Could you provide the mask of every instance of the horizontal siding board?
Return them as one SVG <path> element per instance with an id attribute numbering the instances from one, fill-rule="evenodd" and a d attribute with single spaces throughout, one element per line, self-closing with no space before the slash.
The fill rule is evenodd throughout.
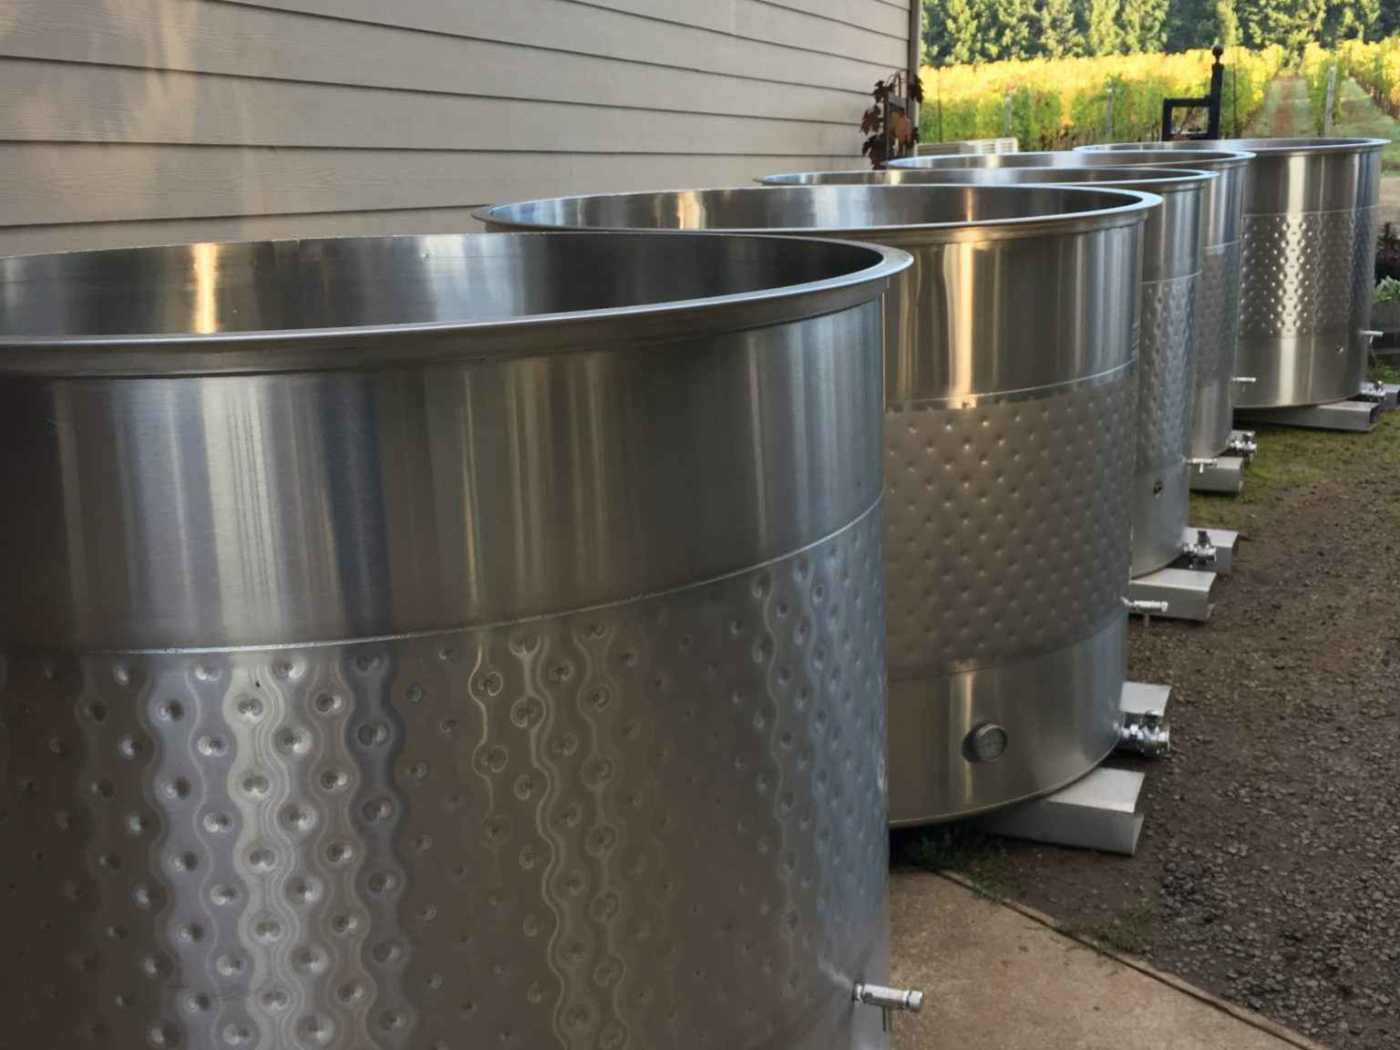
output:
<path id="1" fill-rule="evenodd" d="M 491 98 L 435 95 L 96 66 L 74 66 L 0 59 L 0 96 L 10 101 L 0 109 L 0 140 L 327 147 L 497 151 L 672 152 L 860 155 L 859 103 L 851 104 L 844 123 L 796 122 L 764 118 L 678 114 Z"/>
<path id="2" fill-rule="evenodd" d="M 541 0 L 547 4 L 576 3 L 673 23 L 707 29 L 740 37 L 820 52 L 840 51 L 853 57 L 879 63 L 901 62 L 904 43 L 901 33 L 882 33 L 877 28 L 850 20 L 828 17 L 814 10 L 812 4 L 792 6 L 749 0 L 697 3 L 692 0 Z M 431 3 L 435 0 L 415 0 L 419 3 Z"/>
<path id="3" fill-rule="evenodd" d="M 896 0 L 311 0 L 0 0 L 0 254 L 211 239 L 323 236 L 472 229 L 471 210 L 478 202 L 573 193 L 743 184 L 767 172 L 860 166 L 858 121 L 873 80 L 905 64 L 908 6 Z"/>
<path id="4" fill-rule="evenodd" d="M 277 214 L 464 206 L 472 202 L 594 192 L 743 184 L 765 173 L 851 165 L 850 157 L 557 154 L 553 155 L 379 150 L 269 149 L 172 146 L 46 144 L 0 144 L 0 226 Z"/>
<path id="5" fill-rule="evenodd" d="M 116 222 L 0 227 L 0 256 L 76 250 L 135 247 L 208 241 L 257 240 L 459 232 L 480 232 L 483 227 L 472 218 L 472 207 L 203 218 L 199 219 Z"/>
<path id="6" fill-rule="evenodd" d="M 541 49 L 522 44 L 490 42 L 262 9 L 176 0 L 127 0 L 107 10 L 89 0 L 11 0 L 9 21 L 0 13 L 0 55 L 75 63 L 91 63 L 324 83 L 345 83 L 437 93 L 490 95 L 611 105 L 647 104 L 662 110 L 732 114 L 752 114 L 795 119 L 841 119 L 868 89 L 868 76 L 854 89 L 760 80 L 660 66 L 638 49 L 628 61 Z M 752 76 L 770 76 L 762 67 L 750 70 Z"/>
<path id="7" fill-rule="evenodd" d="M 821 51 L 833 50 L 832 40 L 849 42 L 861 38 L 853 34 L 838 35 L 834 26 L 823 26 L 822 22 L 836 22 L 846 29 L 877 37 L 901 39 L 908 35 L 908 9 L 892 5 L 885 0 L 705 0 L 556 0 L 560 2 L 572 2 L 666 20 L 791 46 L 802 46 Z"/>
<path id="8" fill-rule="evenodd" d="M 904 38 L 870 31 L 844 21 L 836 21 L 777 5 L 746 2 L 740 10 L 737 25 L 738 35 L 748 38 L 785 41 L 794 46 L 806 47 L 818 52 L 835 47 L 842 52 L 877 64 L 899 68 L 905 63 L 906 47 Z M 643 4 L 646 0 L 628 0 Z"/>
<path id="9" fill-rule="evenodd" d="M 867 92 L 872 77 L 886 74 L 888 59 L 851 58 L 843 49 L 848 45 L 840 34 L 832 34 L 831 51 L 815 51 L 680 26 L 564 0 L 512 0 L 495 3 L 445 3 L 440 0 L 401 0 L 389 5 L 377 0 L 212 0 L 215 4 L 289 10 L 330 18 L 344 18 L 462 36 L 546 47 L 625 59 L 642 53 L 658 64 L 739 76 L 760 75 L 779 80 L 835 86 Z M 896 47 L 895 67 L 904 65 L 903 47 Z"/>
<path id="10" fill-rule="evenodd" d="M 908 34 L 910 16 L 908 6 L 886 0 L 758 0 L 769 5 L 802 11 L 834 21 L 865 27 L 872 31 L 897 38 L 903 47 Z"/>

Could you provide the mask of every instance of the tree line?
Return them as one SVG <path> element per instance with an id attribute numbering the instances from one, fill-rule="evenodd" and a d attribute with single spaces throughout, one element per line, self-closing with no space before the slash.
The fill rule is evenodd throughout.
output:
<path id="1" fill-rule="evenodd" d="M 1373 40 L 1400 33 L 1400 0 L 923 0 L 925 60 L 940 66 L 1015 58 L 1087 56 L 1123 53 L 1177 51 L 1215 45 L 1257 48 L 1278 44 L 1297 54 L 1312 40 L 1329 47 L 1347 39 Z"/>

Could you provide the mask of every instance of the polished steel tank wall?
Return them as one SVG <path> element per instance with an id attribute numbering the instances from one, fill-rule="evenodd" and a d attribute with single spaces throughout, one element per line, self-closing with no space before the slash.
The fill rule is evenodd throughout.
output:
<path id="1" fill-rule="evenodd" d="M 1231 439 L 1236 388 L 1242 258 L 1244 202 L 1252 153 L 1202 148 L 1186 151 L 1170 148 L 1185 145 L 1187 140 L 1165 143 L 1127 143 L 1079 148 L 1103 163 L 1161 166 L 1182 166 L 1215 172 L 1219 178 L 1204 189 L 1203 251 L 1196 303 L 1195 387 L 1191 447 L 1192 458 L 1211 459 L 1226 450 Z M 1208 141 L 1195 143 L 1198 147 L 1217 145 Z"/>
<path id="2" fill-rule="evenodd" d="M 869 246 L 776 239 L 483 235 L 197 246 L 0 260 L 0 481 L 13 500 L 0 521 L 0 844 L 1 1010 L 6 1045 L 367 1050 L 508 1047 L 695 1048 L 732 1045 L 854 1050 L 886 1046 L 878 1009 L 852 1005 L 853 984 L 885 974 L 885 786 L 880 507 L 882 287 L 908 260 Z"/>
<path id="3" fill-rule="evenodd" d="M 1133 337 L 1140 280 L 1144 220 L 1159 199 L 1141 194 L 1080 188 L 994 187 L 815 186 L 636 194 L 531 202 L 487 210 L 480 217 L 493 226 L 647 227 L 808 232 L 872 239 L 910 251 L 915 264 L 886 295 L 885 540 L 890 706 L 890 817 L 895 824 L 954 819 L 1056 789 L 1093 768 L 1116 744 L 1125 667 L 1125 597 L 1129 570 L 1129 494 L 1134 467 L 1136 404 Z"/>
<path id="4" fill-rule="evenodd" d="M 1315 138 L 1311 139 L 1244 139 L 1174 143 L 1185 148 L 1239 149 L 1253 153 L 1244 208 L 1240 334 L 1237 366 L 1241 374 L 1256 380 L 1236 388 L 1236 404 L 1242 407 L 1286 407 L 1347 399 L 1359 391 L 1364 378 L 1374 279 L 1373 273 L 1382 148 L 1389 143 L 1382 139 Z"/>
<path id="5" fill-rule="evenodd" d="M 1158 193 L 1162 203 L 1146 223 L 1138 350 L 1139 422 L 1136 433 L 1136 468 L 1132 486 L 1132 577 L 1142 576 L 1167 566 L 1181 555 L 1189 511 L 1190 484 L 1187 461 L 1190 449 L 1194 387 L 1195 308 L 1202 253 L 1203 190 L 1218 179 L 1214 174 L 1198 171 L 1089 165 L 1063 168 L 1041 166 L 981 167 L 974 162 L 970 167 L 904 171 L 902 176 L 949 184 L 986 185 L 1009 184 L 1086 184 Z"/>
<path id="6" fill-rule="evenodd" d="M 1183 167 L 1214 172 L 1220 177 L 1203 188 L 1203 251 L 1195 307 L 1194 385 L 1190 452 L 1191 458 L 1210 459 L 1228 448 L 1232 431 L 1238 333 L 1243 209 L 1249 163 L 1252 153 L 1209 148 L 1216 144 L 1196 142 L 1189 155 L 1166 147 L 1183 146 L 1186 142 L 1144 143 L 1081 147 L 1079 152 L 1029 152 L 1006 157 L 967 158 L 949 157 L 917 162 L 918 169 L 972 166 L 1010 167 L 1123 166 Z"/>

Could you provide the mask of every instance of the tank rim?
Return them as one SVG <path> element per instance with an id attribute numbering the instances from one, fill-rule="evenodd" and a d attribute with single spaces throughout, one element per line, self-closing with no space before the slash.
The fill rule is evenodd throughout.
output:
<path id="1" fill-rule="evenodd" d="M 1386 139 L 1366 137 L 1310 137 L 1306 138 L 1255 138 L 1208 140 L 1193 140 L 1218 144 L 1229 150 L 1239 150 L 1252 153 L 1258 157 L 1292 155 L 1326 155 L 1377 151 L 1389 145 L 1390 141 Z M 1195 146 L 1176 147 L 1184 152 L 1191 152 Z"/>
<path id="2" fill-rule="evenodd" d="M 756 230 L 751 240 L 788 244 L 799 241 L 868 254 L 863 267 L 815 280 L 771 285 L 746 291 L 627 305 L 473 320 L 415 321 L 293 328 L 169 332 L 13 334 L 4 331 L 4 312 L 0 308 L 0 374 L 154 375 L 223 372 L 305 371 L 326 368 L 414 365 L 437 360 L 507 356 L 590 347 L 600 342 L 661 341 L 782 323 L 818 316 L 878 298 L 891 279 L 913 263 L 899 248 L 817 236 L 783 237 Z M 502 234 L 471 233 L 208 242 L 223 247 L 241 247 L 430 241 L 442 236 L 497 242 Z M 9 256 L 0 260 L 0 276 L 8 265 L 64 260 L 96 259 L 195 249 L 198 243 Z M 662 231 L 632 230 L 605 234 L 613 242 L 667 236 Z M 505 235 L 524 238 L 574 238 L 580 234 L 541 230 Z M 708 233 L 678 231 L 687 236 L 709 238 Z M 620 322 L 638 330 L 617 329 Z"/>
<path id="3" fill-rule="evenodd" d="M 1116 154 L 1155 153 L 1192 156 L 1194 164 L 1196 154 L 1203 158 L 1198 162 L 1229 169 L 1246 165 L 1257 157 L 1256 153 L 1240 148 L 1207 149 L 1190 146 L 1174 146 L 1169 142 L 1123 142 L 1118 143 L 1083 145 L 1074 147 L 1072 152 L 1079 154 Z M 1211 140 L 1213 145 L 1219 140 Z"/>
<path id="4" fill-rule="evenodd" d="M 1139 191 L 1154 194 L 1185 192 L 1219 178 L 1220 173 L 1183 167 L 1167 167 L 1118 165 L 1092 166 L 1043 166 L 973 167 L 901 168 L 896 172 L 929 176 L 929 181 L 897 182 L 890 185 L 926 189 L 934 187 L 1013 186 Z M 986 182 L 964 181 L 954 177 L 962 172 L 1054 172 L 1090 172 L 1121 172 L 1121 178 L 1058 182 L 1052 178 L 1041 181 L 1029 180 L 1022 183 L 1010 175 L 1004 183 L 991 179 Z M 881 185 L 877 178 L 868 183 L 841 183 L 769 181 L 810 176 L 847 173 L 817 171 L 760 177 L 757 182 L 771 188 L 804 186 Z M 951 177 L 946 184 L 935 180 L 944 177 Z M 872 177 L 881 174 L 871 171 Z"/>
<path id="5" fill-rule="evenodd" d="M 1012 195 L 1052 190 L 1067 194 L 1097 194 L 1118 198 L 1120 202 L 1073 212 L 1056 211 L 1043 214 L 981 220 L 850 226 L 758 226 L 715 227 L 702 230 L 658 229 L 664 235 L 700 232 L 718 236 L 767 235 L 864 241 L 868 238 L 894 240 L 912 236 L 922 241 L 944 239 L 951 241 L 1007 236 L 1016 237 L 1084 231 L 1145 222 L 1147 214 L 1161 203 L 1161 198 L 1152 193 L 1133 190 L 1066 185 L 1016 186 L 981 186 L 953 185 L 957 190 Z M 658 228 L 605 225 L 587 226 L 544 223 L 508 218 L 509 209 L 530 205 L 589 199 L 618 199 L 719 192 L 734 193 L 783 193 L 802 194 L 871 191 L 894 194 L 920 194 L 930 189 L 925 185 L 861 186 L 821 185 L 722 187 L 608 194 L 590 194 L 533 200 L 483 207 L 473 216 L 490 227 L 503 230 L 570 231 L 624 233 Z"/>

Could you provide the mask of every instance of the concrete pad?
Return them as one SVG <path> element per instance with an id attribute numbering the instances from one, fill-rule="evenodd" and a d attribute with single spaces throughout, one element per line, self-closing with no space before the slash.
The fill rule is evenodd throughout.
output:
<path id="1" fill-rule="evenodd" d="M 922 1013 L 894 1015 L 895 1050 L 1280 1050 L 1322 1050 L 1315 1043 L 1140 964 L 1100 952 L 1052 928 L 1029 913 L 987 899 L 951 879 L 930 873 L 901 871 L 892 874 L 892 985 L 922 989 L 926 993 Z"/>

